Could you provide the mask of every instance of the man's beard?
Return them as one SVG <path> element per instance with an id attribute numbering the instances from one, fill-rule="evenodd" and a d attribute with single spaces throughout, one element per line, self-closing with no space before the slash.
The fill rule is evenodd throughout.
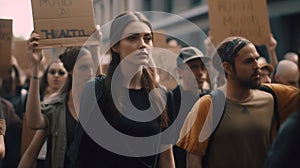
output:
<path id="1" fill-rule="evenodd" d="M 235 71 L 235 76 L 237 81 L 238 79 L 240 86 L 245 87 L 251 89 L 258 89 L 261 85 L 260 77 L 259 79 L 254 78 L 256 79 L 254 80 L 250 80 L 252 79 L 247 80 L 240 78 L 240 77 Z"/>
<path id="2" fill-rule="evenodd" d="M 248 83 L 248 87 L 251 89 L 257 89 L 261 86 L 261 82 L 260 79 L 256 81 L 249 81 Z"/>

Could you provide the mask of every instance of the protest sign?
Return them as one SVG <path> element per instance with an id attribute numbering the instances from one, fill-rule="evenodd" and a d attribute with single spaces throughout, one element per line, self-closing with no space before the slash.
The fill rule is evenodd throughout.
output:
<path id="1" fill-rule="evenodd" d="M 165 86 L 169 89 L 174 89 L 177 85 L 176 79 L 172 76 L 176 70 L 173 65 L 176 65 L 176 59 L 180 52 L 181 48 L 180 46 L 170 46 L 168 45 L 166 35 L 163 30 L 159 30 L 154 32 L 153 33 L 153 47 L 154 45 L 153 54 L 153 58 L 157 68 L 157 72 L 159 76 L 159 83 Z M 163 67 L 163 69 L 162 69 L 158 67 Z"/>
<path id="2" fill-rule="evenodd" d="M 11 65 L 10 64 L 11 52 L 12 34 L 12 20 L 8 19 L 0 19 L 0 58 L 0 77 L 3 77 L 8 74 L 9 69 Z"/>
<path id="3" fill-rule="evenodd" d="M 260 45 L 267 44 L 269 39 L 270 29 L 270 25 L 268 15 L 267 4 L 266 0 L 208 0 L 209 10 L 209 17 L 210 27 L 213 39 L 213 43 L 216 45 L 224 39 L 229 36 L 240 36 L 244 37 L 248 39 L 256 45 Z"/>
<path id="4" fill-rule="evenodd" d="M 27 51 L 27 42 L 24 40 L 17 40 L 19 41 L 14 41 L 13 43 L 12 52 L 12 56 L 13 56 L 17 59 L 19 67 L 23 70 L 25 70 L 29 68 L 31 64 L 30 63 L 29 57 L 26 55 L 28 54 Z"/>
<path id="5" fill-rule="evenodd" d="M 156 31 L 154 31 L 153 34 L 153 46 L 156 47 L 164 48 L 168 46 L 167 43 L 166 35 L 165 35 L 164 31 L 160 30 Z"/>
<path id="6" fill-rule="evenodd" d="M 83 45 L 92 33 L 96 30 L 94 16 L 92 0 L 31 0 L 35 32 L 41 36 L 39 48 L 52 48 L 74 46 L 79 46 Z"/>

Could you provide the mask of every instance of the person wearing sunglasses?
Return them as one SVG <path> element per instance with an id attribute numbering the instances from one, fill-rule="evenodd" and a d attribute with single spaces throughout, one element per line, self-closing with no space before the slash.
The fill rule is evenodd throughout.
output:
<path id="1" fill-rule="evenodd" d="M 41 103 L 39 100 L 39 95 L 38 93 L 39 87 L 38 83 L 39 79 L 36 75 L 42 58 L 42 54 L 40 50 L 33 48 L 38 45 L 39 35 L 35 33 L 33 33 L 28 41 L 28 47 L 32 53 L 31 60 L 33 64 L 32 69 L 32 80 L 31 78 L 26 110 L 29 114 L 25 117 L 28 121 L 28 126 L 33 129 L 37 129 L 40 134 L 38 138 L 34 138 L 31 144 L 33 144 L 32 150 L 35 151 L 40 148 L 46 137 L 48 138 L 46 159 L 45 163 L 45 167 L 69 167 L 69 160 L 67 156 L 67 151 L 74 137 L 73 135 L 76 124 L 77 126 L 78 119 L 76 111 L 76 103 L 74 103 L 76 96 L 80 96 L 81 93 L 76 93 L 81 90 L 77 88 L 80 86 L 83 87 L 86 81 L 91 78 L 94 73 L 93 66 L 92 56 L 89 50 L 81 47 L 68 47 L 59 57 L 65 69 L 66 69 L 65 74 L 57 67 L 50 67 L 47 75 L 52 77 L 54 81 L 62 75 L 66 75 L 66 81 L 62 87 L 54 94 L 49 97 L 46 102 Z M 27 157 L 23 157 L 18 167 L 32 167 L 28 161 L 28 154 Z M 85 80 L 78 80 L 78 78 L 83 79 Z"/>
<path id="2" fill-rule="evenodd" d="M 63 65 L 63 63 L 58 59 L 54 59 L 56 60 L 51 61 L 46 68 L 40 80 L 40 100 L 43 101 L 47 101 L 47 100 L 52 94 L 56 92 L 62 87 L 65 82 L 67 78 L 67 72 Z M 45 166 L 45 161 L 47 149 L 46 141 L 40 150 L 34 150 L 31 144 L 35 141 L 31 141 L 40 135 L 37 134 L 41 134 L 43 135 L 42 131 L 35 131 L 29 128 L 28 129 L 26 117 L 24 117 L 23 122 L 23 135 L 25 134 L 27 135 L 22 137 L 22 153 L 25 153 L 25 155 L 29 155 L 24 157 L 25 158 L 32 158 L 30 159 L 26 159 L 28 163 L 28 161 L 33 164 L 36 160 L 36 168 L 46 167 Z M 26 116 L 26 112 L 25 111 L 24 116 Z M 24 152 L 28 149 L 28 152 Z"/>
<path id="3" fill-rule="evenodd" d="M 63 65 L 63 63 L 58 59 L 53 61 L 52 61 L 46 69 L 41 79 L 40 86 L 41 84 L 40 90 L 40 94 L 46 98 L 59 89 L 64 83 L 67 78 L 67 72 Z"/>

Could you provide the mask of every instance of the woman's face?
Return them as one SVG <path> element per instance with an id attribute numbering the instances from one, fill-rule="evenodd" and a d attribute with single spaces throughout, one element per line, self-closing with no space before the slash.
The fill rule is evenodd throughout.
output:
<path id="1" fill-rule="evenodd" d="M 151 56 L 151 50 L 153 47 L 151 30 L 148 26 L 148 25 L 142 22 L 136 21 L 129 23 L 122 33 L 122 38 L 117 45 L 113 48 L 115 52 L 119 53 L 121 59 L 122 61 L 125 57 L 127 62 L 137 65 L 145 65 L 147 64 L 149 60 L 149 56 Z"/>
<path id="2" fill-rule="evenodd" d="M 77 86 L 84 87 L 82 86 L 86 83 L 85 82 L 92 78 L 93 73 L 94 75 L 93 68 L 93 63 L 92 56 L 90 54 L 86 54 L 82 56 L 77 60 L 73 70 L 73 79 L 77 81 L 75 81 Z"/>
<path id="3" fill-rule="evenodd" d="M 72 86 L 73 100 L 75 107 L 77 113 L 79 110 L 80 99 L 85 83 L 90 79 L 91 79 L 94 73 L 93 70 L 93 62 L 92 57 L 90 54 L 86 54 L 82 56 L 77 60 L 72 73 L 73 82 Z"/>
<path id="4" fill-rule="evenodd" d="M 49 86 L 50 89 L 53 90 L 57 91 L 64 83 L 67 77 L 67 72 L 63 66 L 63 63 L 59 62 L 55 62 L 50 65 L 47 76 L 47 79 Z"/>

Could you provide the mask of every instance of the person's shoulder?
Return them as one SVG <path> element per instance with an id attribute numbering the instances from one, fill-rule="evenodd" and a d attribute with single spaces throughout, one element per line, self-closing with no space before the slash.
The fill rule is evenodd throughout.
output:
<path id="1" fill-rule="evenodd" d="M 178 97 L 179 99 L 181 91 L 182 90 L 180 85 L 178 85 L 172 90 L 171 90 L 174 96 L 174 97 Z"/>
<path id="2" fill-rule="evenodd" d="M 44 106 L 54 105 L 57 104 L 61 104 L 65 103 L 66 98 L 67 100 L 68 93 L 66 92 L 64 93 L 60 93 L 62 94 L 55 93 L 51 95 L 45 100 L 44 101 L 42 104 Z"/>
<path id="3" fill-rule="evenodd" d="M 90 84 L 100 83 L 105 81 L 106 76 L 101 74 L 102 75 L 99 75 L 93 78 L 89 79 L 86 83 L 86 85 L 92 85 Z"/>
<path id="4" fill-rule="evenodd" d="M 87 81 L 84 86 L 84 90 L 83 94 L 85 95 L 88 92 L 89 93 L 95 90 L 97 91 L 102 90 L 103 86 L 104 88 L 105 82 L 105 77 L 107 76 L 103 75 L 99 75 L 97 76 L 92 78 Z"/>
<path id="5" fill-rule="evenodd" d="M 265 83 L 260 87 L 267 87 L 273 90 L 273 91 L 288 90 L 299 90 L 299 89 L 293 86 L 286 85 L 277 83 L 273 83 L 269 84 Z"/>
<path id="6" fill-rule="evenodd" d="M 263 87 L 268 88 L 265 90 L 271 93 L 276 93 L 272 95 L 276 95 L 278 97 L 282 97 L 284 99 L 288 97 L 292 98 L 295 97 L 299 96 L 300 92 L 300 90 L 297 88 L 293 86 L 286 85 L 274 83 L 270 84 L 263 84 L 261 88 Z"/>
<path id="7" fill-rule="evenodd" d="M 170 92 L 172 90 L 169 90 L 165 85 L 159 84 L 158 84 L 158 88 L 159 88 L 164 91 L 166 92 Z"/>
<path id="8" fill-rule="evenodd" d="M 202 95 L 204 96 L 200 97 L 198 101 L 202 103 L 211 103 L 212 99 L 212 95 L 210 94 L 205 94 L 207 95 Z"/>
<path id="9" fill-rule="evenodd" d="M 1 105 L 3 105 L 7 108 L 11 109 L 15 109 L 13 107 L 13 104 L 9 101 L 2 97 L 0 97 L 0 101 Z"/>
<path id="10" fill-rule="evenodd" d="M 180 93 L 180 89 L 181 87 L 182 86 L 178 85 L 172 90 L 173 94 L 174 92 L 178 92 L 179 91 Z"/>
<path id="11" fill-rule="evenodd" d="M 168 97 L 166 98 L 171 98 L 172 96 L 172 100 L 174 96 L 172 95 L 174 95 L 173 90 L 169 89 L 165 86 L 160 84 L 158 84 L 158 89 L 161 89 L 159 90 L 163 92 L 161 93 L 166 93 L 164 94 Z"/>
<path id="12" fill-rule="evenodd" d="M 0 112 L 1 110 L 0 114 L 0 118 L 5 118 L 5 120 L 7 121 L 6 125 L 8 129 L 11 125 L 18 123 L 22 123 L 22 121 L 18 115 L 16 114 L 13 106 L 11 102 L 7 100 L 2 97 L 0 97 L 0 108 L 1 106 Z"/>
<path id="13" fill-rule="evenodd" d="M 201 97 L 205 95 L 210 94 L 211 90 L 205 89 L 204 88 L 199 96 L 200 97 Z"/>
<path id="14" fill-rule="evenodd" d="M 261 97 L 268 96 L 274 92 L 271 88 L 266 88 L 268 89 L 264 88 L 260 88 L 258 89 L 254 89 L 253 91 L 253 95 L 256 97 Z"/>
<path id="15" fill-rule="evenodd" d="M 204 115 L 204 117 L 206 116 L 209 110 L 211 104 L 213 100 L 212 101 L 212 96 L 210 94 L 206 94 L 208 95 L 205 95 L 199 98 L 194 104 L 190 112 L 198 114 L 199 113 L 200 115 Z"/>

